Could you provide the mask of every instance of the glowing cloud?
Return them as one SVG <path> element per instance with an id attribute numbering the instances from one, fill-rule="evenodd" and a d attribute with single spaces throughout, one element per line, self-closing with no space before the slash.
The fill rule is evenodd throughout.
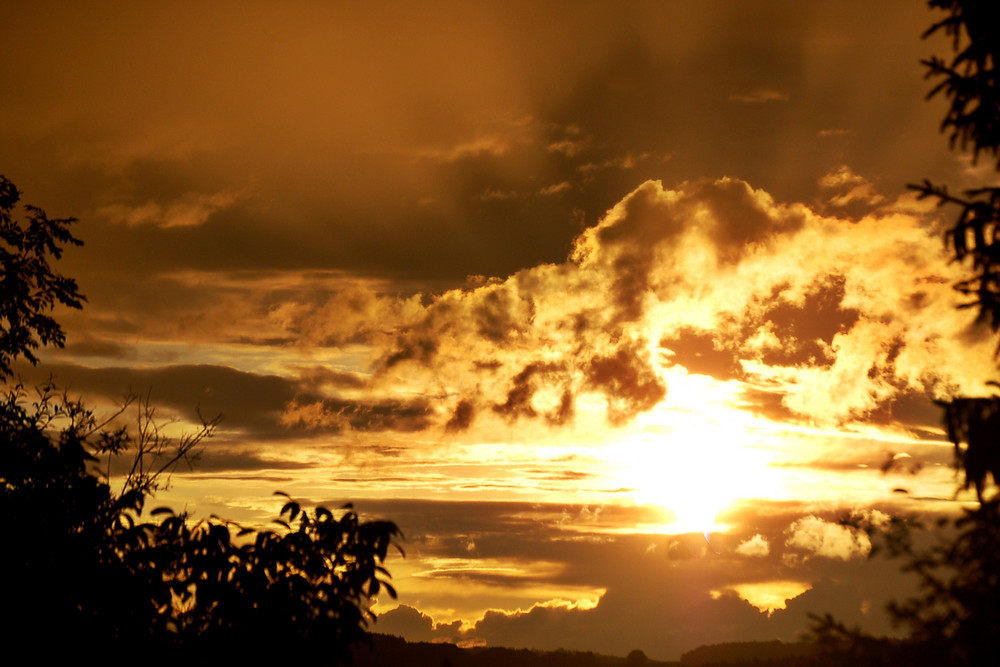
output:
<path id="1" fill-rule="evenodd" d="M 811 585 L 796 581 L 768 581 L 733 585 L 727 589 L 735 593 L 742 599 L 769 615 L 776 610 L 786 608 L 788 601 L 811 589 Z M 722 591 L 714 591 L 714 595 L 721 597 Z"/>
<path id="2" fill-rule="evenodd" d="M 146 225 L 155 225 L 163 228 L 193 226 L 204 224 L 214 212 L 232 206 L 240 197 L 242 193 L 230 192 L 212 194 L 188 193 L 174 201 L 167 203 L 149 201 L 139 204 L 116 203 L 102 207 L 97 211 L 97 215 L 117 224 L 125 224 L 129 226 Z"/>
<path id="3" fill-rule="evenodd" d="M 757 534 L 740 543 L 735 550 L 737 554 L 753 557 L 767 557 L 770 553 L 770 545 L 767 539 L 763 535 Z"/>
<path id="4" fill-rule="evenodd" d="M 808 554 L 847 561 L 852 559 L 866 556 L 871 550 L 871 541 L 864 532 L 854 528 L 826 521 L 813 515 L 795 521 L 787 530 L 788 537 L 785 543 L 786 547 L 806 552 Z"/>
<path id="5" fill-rule="evenodd" d="M 862 418 L 907 391 L 943 395 L 982 388 L 982 367 L 992 352 L 988 335 L 973 328 L 971 314 L 959 310 L 951 283 L 961 275 L 961 268 L 949 263 L 935 228 L 904 202 L 875 209 L 867 195 L 868 214 L 853 220 L 824 215 L 803 204 L 785 204 L 737 179 L 683 183 L 671 191 L 654 181 L 644 183 L 577 238 L 567 262 L 535 266 L 505 278 L 477 278 L 465 289 L 452 290 L 432 298 L 402 297 L 361 287 L 334 292 L 325 305 L 301 304 L 281 311 L 287 327 L 311 344 L 365 344 L 374 360 L 371 389 L 428 397 L 427 422 L 457 433 L 487 422 L 568 427 L 584 414 L 602 411 L 611 425 L 619 425 L 669 399 L 668 367 L 690 363 L 687 345 L 704 339 L 731 377 L 778 398 L 789 416 L 829 425 Z M 830 188 L 869 186 L 845 166 L 827 176 Z M 297 423 L 328 423 L 330 413 L 306 416 L 298 404 Z"/>

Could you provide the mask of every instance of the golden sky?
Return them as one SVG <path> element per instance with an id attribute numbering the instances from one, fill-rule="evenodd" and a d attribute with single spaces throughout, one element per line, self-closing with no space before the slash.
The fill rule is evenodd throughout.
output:
<path id="1" fill-rule="evenodd" d="M 947 42 L 919 38 L 935 17 L 918 2 L 664 2 L 82 3 L 14 2 L 0 24 L 0 170 L 51 216 L 76 216 L 84 248 L 68 251 L 61 266 L 89 298 L 83 312 L 59 312 L 69 343 L 26 378 L 49 374 L 104 410 L 128 388 L 149 393 L 163 418 L 195 423 L 197 411 L 225 418 L 194 471 L 178 473 L 163 500 L 195 513 L 263 523 L 277 510 L 273 490 L 334 507 L 352 500 L 364 515 L 395 519 L 405 533 L 406 558 L 390 561 L 400 601 L 380 600 L 377 630 L 417 639 L 625 653 L 636 648 L 664 660 L 708 642 L 797 637 L 808 628 L 807 614 L 828 612 L 877 632 L 889 630 L 883 603 L 909 590 L 897 563 L 869 559 L 868 534 L 839 524 L 846 515 L 877 532 L 891 514 L 954 512 L 955 476 L 933 398 L 982 393 L 995 373 L 992 336 L 976 326 L 950 286 L 964 271 L 948 261 L 941 237 L 950 215 L 912 197 L 905 184 L 931 178 L 961 189 L 996 177 L 949 148 L 937 130 L 944 103 L 927 100 L 920 58 L 947 51 Z"/>

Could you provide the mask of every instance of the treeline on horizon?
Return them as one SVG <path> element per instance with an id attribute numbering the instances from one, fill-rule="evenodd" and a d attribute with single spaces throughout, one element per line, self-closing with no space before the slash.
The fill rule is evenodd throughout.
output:
<path id="1" fill-rule="evenodd" d="M 399 665 L 410 667 L 680 667 L 681 663 L 651 660 L 640 650 L 634 650 L 626 657 L 609 656 L 586 651 L 574 651 L 562 649 L 554 651 L 485 646 L 465 648 L 447 642 L 409 642 L 395 635 L 371 634 L 371 643 L 365 642 L 356 647 L 352 654 L 354 667 L 383 667 Z"/>
<path id="2" fill-rule="evenodd" d="M 907 665 L 913 667 L 927 667 L 951 664 L 946 655 L 913 640 L 857 637 L 853 642 L 829 642 L 818 636 L 809 641 L 783 642 L 778 640 L 731 642 L 702 646 L 682 654 L 679 661 L 661 661 L 650 659 L 638 648 L 625 657 L 609 656 L 592 652 L 563 650 L 547 651 L 498 647 L 483 647 L 463 648 L 451 643 L 439 642 L 411 642 L 394 635 L 372 634 L 369 641 L 356 647 L 352 653 L 353 667 L 382 667 L 401 665 L 412 667 L 723 667 L 727 666 L 760 667 L 880 667 L 887 665 Z"/>

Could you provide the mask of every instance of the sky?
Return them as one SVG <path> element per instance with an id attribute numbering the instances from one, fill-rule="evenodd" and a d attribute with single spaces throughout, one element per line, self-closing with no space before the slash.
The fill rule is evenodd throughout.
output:
<path id="1" fill-rule="evenodd" d="M 73 217 L 84 247 L 67 250 L 59 265 L 88 298 L 83 311 L 59 310 L 68 343 L 19 371 L 30 384 L 49 376 L 105 414 L 130 390 L 146 396 L 170 434 L 190 432 L 202 416 L 224 416 L 193 470 L 179 469 L 157 502 L 261 526 L 277 514 L 282 490 L 306 504 L 354 505 L 364 518 L 389 518 L 401 526 L 405 556 L 388 560 L 399 599 L 378 598 L 375 630 L 419 640 L 676 657 L 705 643 L 802 638 L 812 613 L 828 613 L 877 633 L 891 632 L 884 603 L 913 591 L 898 562 L 868 555 L 892 516 L 953 514 L 963 504 L 935 399 L 988 393 L 995 342 L 951 287 L 966 267 L 949 262 L 942 235 L 954 212 L 917 200 L 905 185 L 928 178 L 961 189 L 997 179 L 990 164 L 973 164 L 938 132 L 945 100 L 929 100 L 920 59 L 949 52 L 945 38 L 920 39 L 935 17 L 920 2 L 664 2 L 10 3 L 0 27 L 0 171 L 52 217 Z"/>

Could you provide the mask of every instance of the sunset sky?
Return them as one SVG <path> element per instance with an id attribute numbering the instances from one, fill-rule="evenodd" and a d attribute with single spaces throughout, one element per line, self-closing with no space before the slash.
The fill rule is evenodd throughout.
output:
<path id="1" fill-rule="evenodd" d="M 117 3 L 13 2 L 0 19 L 0 171 L 51 217 L 75 217 L 83 248 L 68 250 L 59 266 L 89 298 L 83 310 L 56 313 L 67 332 L 66 349 L 46 351 L 42 366 L 18 368 L 30 384 L 49 376 L 105 413 L 130 389 L 146 394 L 178 432 L 220 412 L 225 418 L 193 471 L 181 470 L 156 503 L 262 525 L 281 507 L 273 491 L 398 522 L 407 558 L 388 561 L 400 599 L 379 598 L 377 631 L 414 639 L 550 649 L 562 648 L 673 659 L 703 643 L 797 638 L 809 628 L 808 613 L 830 613 L 875 632 L 890 631 L 884 603 L 911 590 L 896 561 L 868 557 L 868 534 L 839 524 L 845 516 L 877 532 L 893 514 L 956 512 L 952 452 L 931 399 L 988 392 L 995 341 L 951 289 L 964 267 L 949 262 L 941 234 L 954 213 L 917 200 L 905 185 L 929 178 L 959 189 L 996 181 L 992 163 L 973 164 L 938 132 L 946 101 L 930 100 L 919 59 L 949 52 L 945 38 L 920 40 L 935 16 L 918 0 L 846 1 L 574 2 Z"/>

